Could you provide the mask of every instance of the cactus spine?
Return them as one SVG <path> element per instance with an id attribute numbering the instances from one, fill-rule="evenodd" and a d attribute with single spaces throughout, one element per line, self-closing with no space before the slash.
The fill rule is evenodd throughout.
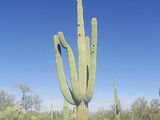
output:
<path id="1" fill-rule="evenodd" d="M 114 79 L 114 106 L 115 118 L 116 120 L 120 120 L 120 108 L 121 110 L 120 105 L 120 101 L 118 97 L 116 85 L 116 81 Z"/>
<path id="2" fill-rule="evenodd" d="M 94 92 L 95 81 L 96 65 L 97 45 L 97 22 L 96 18 L 93 18 L 91 22 L 91 47 L 89 37 L 86 37 L 85 34 L 84 26 L 83 13 L 82 0 L 77 0 L 77 6 L 78 34 L 77 33 L 78 39 L 78 71 L 79 73 L 77 78 L 77 76 L 76 67 L 74 58 L 73 53 L 71 48 L 65 40 L 65 39 L 62 32 L 59 32 L 57 36 L 56 34 L 54 37 L 54 46 L 55 50 L 56 62 L 57 69 L 59 82 L 62 93 L 65 98 L 70 104 L 75 105 L 76 105 L 77 111 L 77 119 L 80 120 L 87 120 L 88 118 L 88 104 L 92 97 Z M 70 74 L 71 85 L 72 91 L 69 87 L 66 81 L 65 74 L 64 74 L 62 61 L 60 43 L 67 51 Z"/>
<path id="3" fill-rule="evenodd" d="M 67 101 L 65 100 L 64 99 L 63 112 L 63 120 L 69 120 L 69 105 Z"/>

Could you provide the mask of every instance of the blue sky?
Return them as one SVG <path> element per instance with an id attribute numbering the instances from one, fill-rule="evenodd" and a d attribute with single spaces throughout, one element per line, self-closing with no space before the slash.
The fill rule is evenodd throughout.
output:
<path id="1" fill-rule="evenodd" d="M 115 1 L 107 0 L 83 0 L 85 28 L 86 35 L 90 37 L 90 31 L 91 27 L 90 22 L 92 17 L 96 17 L 98 21 L 98 40 L 97 63 L 97 67 L 95 91 L 94 97 L 90 103 L 90 111 L 95 111 L 102 106 L 106 109 L 109 109 L 109 106 L 113 104 L 113 80 L 116 79 L 118 92 L 122 105 L 125 108 L 129 106 L 133 100 L 134 100 L 138 97 L 145 97 L 149 100 L 153 98 L 158 98 L 158 87 L 160 87 L 160 46 L 160 1 L 156 0 L 152 1 L 148 0 L 120 0 L 122 1 L 114 0 Z M 63 99 L 58 82 L 55 60 L 53 41 L 53 36 L 60 31 L 63 32 L 67 41 L 73 49 L 74 55 L 77 63 L 78 58 L 77 53 L 77 21 L 76 0 L 46 0 L 48 1 L 40 0 L 7 0 L 3 1 L 0 1 L 0 89 L 5 89 L 11 91 L 11 88 L 14 83 L 26 83 L 38 93 L 41 95 L 44 100 L 46 107 L 53 103 L 55 110 L 62 110 Z M 69 81 L 69 75 L 66 52 L 64 49 L 62 52 L 66 76 L 67 80 Z"/>

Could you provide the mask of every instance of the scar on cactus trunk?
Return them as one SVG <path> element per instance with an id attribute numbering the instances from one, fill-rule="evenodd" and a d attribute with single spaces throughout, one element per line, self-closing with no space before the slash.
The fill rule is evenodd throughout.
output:
<path id="1" fill-rule="evenodd" d="M 84 26 L 83 13 L 82 0 L 77 0 L 77 8 L 78 34 L 77 32 L 78 40 L 78 76 L 77 74 L 74 56 L 71 48 L 67 42 L 66 41 L 62 32 L 59 32 L 57 36 L 56 34 L 54 37 L 54 42 L 55 54 L 58 77 L 61 90 L 63 95 L 68 102 L 73 105 L 76 105 L 77 116 L 77 120 L 88 120 L 88 104 L 93 96 L 95 83 L 96 64 L 97 46 L 97 22 L 96 18 L 93 18 L 91 22 L 91 47 L 89 37 L 86 37 L 85 34 Z M 67 54 L 69 67 L 71 84 L 71 88 L 67 85 L 66 78 L 64 73 L 62 60 L 61 53 L 61 44 L 65 50 L 66 48 Z"/>

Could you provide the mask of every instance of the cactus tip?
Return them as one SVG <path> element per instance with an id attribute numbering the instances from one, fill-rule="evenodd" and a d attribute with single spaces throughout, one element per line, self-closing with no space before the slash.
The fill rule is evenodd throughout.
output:
<path id="1" fill-rule="evenodd" d="M 57 34 L 56 36 L 55 34 L 53 38 L 55 39 L 58 38 Z"/>
<path id="2" fill-rule="evenodd" d="M 89 38 L 90 37 L 86 36 L 86 39 L 89 40 Z"/>
<path id="3" fill-rule="evenodd" d="M 97 20 L 94 16 L 92 19 L 92 22 L 97 22 Z"/>
<path id="4" fill-rule="evenodd" d="M 63 34 L 60 30 L 58 33 L 58 35 Z"/>

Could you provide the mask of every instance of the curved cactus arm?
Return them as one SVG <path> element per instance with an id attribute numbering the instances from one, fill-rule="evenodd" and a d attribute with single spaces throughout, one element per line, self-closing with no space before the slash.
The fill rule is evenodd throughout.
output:
<path id="1" fill-rule="evenodd" d="M 87 87 L 88 85 L 89 76 L 90 62 L 90 40 L 88 36 L 86 38 L 86 63 L 87 77 Z M 87 89 L 87 88 L 86 87 L 86 89 Z"/>
<path id="2" fill-rule="evenodd" d="M 61 51 L 59 39 L 57 35 L 55 35 L 54 38 L 54 46 L 55 50 L 56 62 L 57 69 L 59 82 L 61 90 L 63 94 L 63 95 L 69 103 L 75 105 L 76 103 L 73 98 L 72 92 L 69 87 L 66 81 L 65 75 L 64 73 L 62 59 L 61 55 Z"/>
<path id="3" fill-rule="evenodd" d="M 72 90 L 72 91 L 74 98 L 78 103 L 82 101 L 82 95 L 80 89 L 79 83 L 77 79 L 77 74 L 76 69 L 74 56 L 71 48 L 65 40 L 64 36 L 62 32 L 59 32 L 58 35 L 60 41 L 62 45 L 67 51 L 68 60 L 70 75 Z"/>
<path id="4" fill-rule="evenodd" d="M 89 102 L 91 99 L 93 95 L 94 91 L 95 81 L 96 65 L 97 48 L 97 22 L 96 18 L 92 18 L 91 25 L 91 54 L 90 63 L 89 78 L 88 85 L 86 93 L 84 97 L 85 102 Z"/>

